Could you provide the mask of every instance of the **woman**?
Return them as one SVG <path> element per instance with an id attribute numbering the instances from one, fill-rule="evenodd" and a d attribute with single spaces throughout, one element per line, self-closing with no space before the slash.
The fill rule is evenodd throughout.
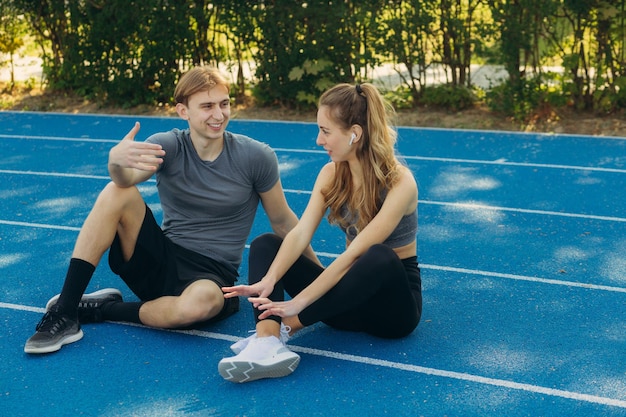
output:
<path id="1" fill-rule="evenodd" d="M 230 347 L 238 355 L 221 360 L 217 369 L 225 379 L 235 382 L 246 382 L 262 378 L 286 376 L 294 371 L 300 360 L 298 355 L 286 348 L 285 343 L 290 334 L 320 321 L 338 329 L 364 332 L 381 338 L 399 338 L 409 335 L 419 323 L 422 307 L 420 271 L 417 262 L 417 214 L 418 192 L 416 182 L 410 170 L 397 159 L 394 153 L 396 133 L 388 121 L 393 110 L 372 84 L 352 85 L 340 84 L 325 92 L 320 98 L 317 117 L 319 129 L 317 144 L 326 150 L 331 159 L 319 172 L 308 204 L 298 224 L 281 240 L 277 235 L 268 234 L 258 237 L 251 244 L 249 258 L 249 284 L 222 288 L 226 298 L 246 296 L 253 305 L 256 322 L 256 334 Z M 339 226 L 346 233 L 346 250 L 325 268 L 303 255 L 326 212 L 330 222 Z M 293 298 L 284 302 L 284 291 Z"/>

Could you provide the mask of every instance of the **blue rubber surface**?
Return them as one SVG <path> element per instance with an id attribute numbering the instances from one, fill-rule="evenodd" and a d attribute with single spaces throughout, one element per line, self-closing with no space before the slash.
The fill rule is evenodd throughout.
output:
<path id="1" fill-rule="evenodd" d="M 23 353 L 23 344 L 33 332 L 48 299 L 59 292 L 76 236 L 98 193 L 108 180 L 106 164 L 109 149 L 129 131 L 137 119 L 141 122 L 140 140 L 152 133 L 186 125 L 184 121 L 171 118 L 0 112 L 0 310 L 4 331 L 0 333 L 0 407 L 6 416 L 257 416 L 334 416 L 338 415 L 389 416 L 619 416 L 626 415 L 626 195 L 626 139 L 434 129 L 399 128 L 398 150 L 416 175 L 420 189 L 418 243 L 424 291 L 424 312 L 419 328 L 403 340 L 383 340 L 315 325 L 294 336 L 289 345 L 303 357 L 299 367 L 290 377 L 239 385 L 224 381 L 217 372 L 217 361 L 230 354 L 229 344 L 247 335 L 254 322 L 248 306 L 230 320 L 195 331 L 165 331 L 131 325 L 109 323 L 82 326 L 86 337 L 54 354 L 33 356 Z M 317 172 L 329 157 L 315 145 L 315 124 L 232 120 L 228 129 L 266 142 L 275 149 L 281 165 L 281 178 L 290 204 L 298 215 L 304 209 Z M 324 222 L 312 242 L 322 261 L 329 263 L 342 250 L 343 236 Z M 87 291 L 116 286 L 129 301 L 137 298 L 101 263 Z M 154 179 L 139 187 L 160 220 L 160 209 Z M 261 207 L 250 238 L 270 230 Z M 240 273 L 246 282 L 246 252 Z"/>

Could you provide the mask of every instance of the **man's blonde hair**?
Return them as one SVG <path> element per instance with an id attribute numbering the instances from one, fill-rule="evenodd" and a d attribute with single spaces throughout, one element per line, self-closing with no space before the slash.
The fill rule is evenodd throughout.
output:
<path id="1" fill-rule="evenodd" d="M 230 93 L 230 85 L 226 78 L 216 69 L 212 67 L 205 67 L 201 66 L 192 68 L 181 77 L 176 87 L 174 94 L 175 103 L 180 103 L 186 106 L 190 97 L 198 92 L 211 90 L 214 87 L 220 85 L 224 86 Z"/>

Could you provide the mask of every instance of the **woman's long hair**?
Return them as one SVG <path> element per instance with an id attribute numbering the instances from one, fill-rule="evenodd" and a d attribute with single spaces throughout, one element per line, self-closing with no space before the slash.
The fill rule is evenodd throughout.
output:
<path id="1" fill-rule="evenodd" d="M 392 107 L 380 94 L 374 85 L 366 83 L 360 85 L 340 84 L 326 91 L 319 100 L 319 106 L 327 106 L 332 120 L 346 130 L 350 129 L 355 124 L 361 126 L 363 132 L 360 140 L 352 146 L 357 146 L 356 156 L 363 168 L 363 181 L 360 189 L 355 191 L 348 162 L 336 162 L 336 172 L 333 182 L 322 191 L 326 204 L 326 208 L 331 210 L 328 217 L 330 222 L 345 227 L 351 226 L 341 213 L 342 207 L 346 207 L 349 213 L 347 217 L 356 220 L 357 231 L 362 230 L 379 211 L 387 191 L 391 189 L 398 179 L 398 169 L 394 151 L 397 135 L 390 120 L 395 113 Z"/>

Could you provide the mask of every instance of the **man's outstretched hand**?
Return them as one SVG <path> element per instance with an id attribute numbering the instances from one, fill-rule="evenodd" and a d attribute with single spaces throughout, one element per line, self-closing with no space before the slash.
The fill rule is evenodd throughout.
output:
<path id="1" fill-rule="evenodd" d="M 136 142 L 135 137 L 140 128 L 140 123 L 136 122 L 134 126 L 119 143 L 110 150 L 109 157 L 109 165 L 125 168 L 132 168 L 144 171 L 155 172 L 160 164 L 164 161 L 162 157 L 166 154 L 161 145 L 144 142 Z"/>

